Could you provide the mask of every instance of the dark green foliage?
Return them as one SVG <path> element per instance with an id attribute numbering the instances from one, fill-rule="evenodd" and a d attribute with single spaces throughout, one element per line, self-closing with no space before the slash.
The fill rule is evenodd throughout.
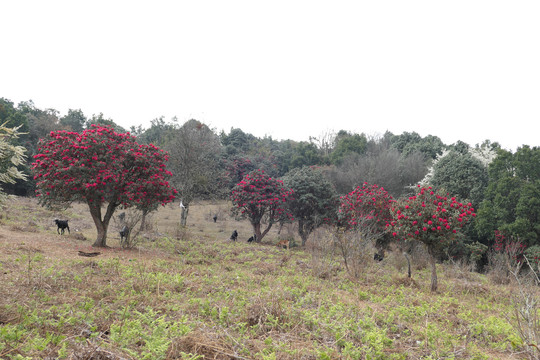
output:
<path id="1" fill-rule="evenodd" d="M 22 133 L 27 133 L 29 130 L 28 122 L 26 117 L 24 113 L 15 108 L 13 102 L 9 101 L 10 100 L 4 98 L 0 98 L 0 124 L 6 123 L 6 126 L 13 128 L 20 126 L 18 131 Z M 22 136 L 21 139 L 25 139 Z"/>
<path id="2" fill-rule="evenodd" d="M 313 230 L 325 223 L 332 223 L 336 216 L 337 196 L 332 184 L 326 179 L 320 171 L 311 167 L 301 167 L 303 168 L 294 169 L 284 177 L 284 184 L 293 191 L 293 195 L 289 201 L 288 206 L 294 218 L 299 223 L 298 230 L 299 234 L 302 240 L 302 245 L 305 245 L 307 239 Z"/>
<path id="3" fill-rule="evenodd" d="M 462 152 L 453 149 L 449 154 L 445 156 L 434 165 L 434 172 L 431 184 L 436 188 L 444 189 L 453 196 L 457 196 L 462 199 L 466 199 L 472 203 L 476 208 L 482 202 L 484 191 L 487 186 L 488 180 L 487 168 L 483 165 L 481 161 L 473 157 L 468 151 Z"/>
<path id="4" fill-rule="evenodd" d="M 363 134 L 354 134 L 341 130 L 338 134 L 336 140 L 336 145 L 333 151 L 330 156 L 330 159 L 333 164 L 340 164 L 344 158 L 353 153 L 360 154 L 364 154 L 366 150 L 367 146 L 367 137 Z"/>
<path id="5" fill-rule="evenodd" d="M 87 120 L 86 124 L 86 128 L 90 128 L 92 124 L 96 125 L 105 126 L 111 126 L 115 131 L 119 133 L 123 133 L 127 132 L 123 127 L 115 123 L 114 120 L 110 119 L 106 119 L 103 114 L 104 113 L 100 113 L 97 115 L 93 114 L 91 118 Z"/>
<path id="6" fill-rule="evenodd" d="M 67 115 L 60 118 L 60 123 L 64 130 L 68 130 L 80 133 L 84 130 L 85 125 L 88 120 L 84 114 L 80 109 L 77 110 L 69 109 Z"/>
<path id="7" fill-rule="evenodd" d="M 524 254 L 532 268 L 538 273 L 540 270 L 540 245 L 535 245 L 528 248 L 524 251 Z"/>
<path id="8" fill-rule="evenodd" d="M 525 146 L 520 148 L 513 154 L 505 150 L 500 150 L 497 157 L 488 167 L 490 181 L 485 194 L 485 201 L 480 205 L 477 227 L 479 233 L 489 239 L 493 238 L 494 230 L 502 230 L 529 246 L 540 245 L 540 184 L 540 148 Z"/>
<path id="9" fill-rule="evenodd" d="M 276 160 L 278 167 L 279 175 L 283 175 L 293 169 L 305 166 L 319 165 L 324 162 L 320 151 L 315 144 L 308 142 L 297 142 L 290 140 L 283 140 L 278 145 L 278 149 L 276 153 Z"/>
<path id="10" fill-rule="evenodd" d="M 257 138 L 251 134 L 248 134 L 238 128 L 231 128 L 229 135 L 222 131 L 220 135 L 221 143 L 224 147 L 225 153 L 228 155 L 237 155 L 243 153 L 248 153 L 254 149 Z"/>
<path id="11" fill-rule="evenodd" d="M 28 134 L 26 138 L 27 142 L 25 145 L 29 152 L 29 158 L 37 153 L 37 145 L 39 140 L 47 136 L 52 131 L 60 130 L 60 126 L 58 116 L 58 111 L 54 109 L 47 109 L 43 110 L 36 107 L 32 101 L 25 102 L 18 103 L 18 110 L 26 117 L 28 125 Z"/>
<path id="12" fill-rule="evenodd" d="M 429 135 L 423 138 L 416 132 L 408 133 L 410 132 L 405 132 L 400 135 L 394 135 L 391 139 L 392 146 L 404 155 L 412 154 L 416 151 L 421 152 L 427 158 L 435 159 L 439 153 L 440 155 L 445 146 L 441 140 L 441 139 L 436 136 Z"/>
<path id="13" fill-rule="evenodd" d="M 176 118 L 172 118 L 172 122 L 168 123 L 165 122 L 164 117 L 162 117 L 151 120 L 151 127 L 143 132 L 139 135 L 137 137 L 140 142 L 148 144 L 152 143 L 157 146 L 162 146 L 166 144 L 174 133 L 178 126 Z"/>

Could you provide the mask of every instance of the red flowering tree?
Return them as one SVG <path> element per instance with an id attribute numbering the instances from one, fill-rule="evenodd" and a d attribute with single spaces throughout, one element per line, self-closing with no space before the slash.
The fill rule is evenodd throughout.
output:
<path id="1" fill-rule="evenodd" d="M 230 188 L 231 188 L 243 179 L 246 174 L 256 169 L 258 167 L 253 163 L 250 158 L 238 156 L 229 160 L 226 166 L 226 176 L 229 183 Z"/>
<path id="2" fill-rule="evenodd" d="M 372 245 L 376 246 L 382 253 L 385 241 L 389 236 L 386 231 L 386 224 L 390 221 L 391 217 L 389 209 L 393 201 L 392 196 L 383 188 L 376 185 L 371 185 L 366 182 L 346 195 L 340 197 L 340 203 L 338 211 L 338 224 L 347 231 L 351 231 L 355 232 L 346 236 L 338 231 L 337 244 L 343 258 L 346 269 L 355 277 L 362 271 L 364 262 L 371 256 Z"/>
<path id="3" fill-rule="evenodd" d="M 437 282 L 436 263 L 435 257 L 439 251 L 455 240 L 463 226 L 476 215 L 471 203 L 465 204 L 460 202 L 454 197 L 444 195 L 430 188 L 419 188 L 419 192 L 414 196 L 398 201 L 391 209 L 393 220 L 390 225 L 394 236 L 404 240 L 415 240 L 424 243 L 429 253 L 432 271 L 431 290 L 436 291 L 438 286 Z"/>
<path id="4" fill-rule="evenodd" d="M 98 247 L 105 247 L 109 222 L 118 206 L 126 208 L 134 206 L 144 211 L 154 210 L 157 204 L 166 204 L 174 199 L 176 190 L 170 186 L 168 180 L 172 174 L 166 168 L 165 163 L 168 159 L 167 153 L 153 145 L 141 145 L 128 133 L 117 133 L 110 127 L 93 125 L 81 133 L 62 131 L 52 131 L 48 137 L 40 140 L 37 154 L 32 168 L 37 187 L 37 193 L 43 206 L 67 206 L 76 200 L 87 203 L 97 229 L 97 238 L 93 246 Z M 101 212 L 105 205 L 105 214 Z"/>
<path id="5" fill-rule="evenodd" d="M 271 228 L 273 224 L 279 221 L 285 217 L 293 218 L 286 210 L 286 203 L 292 193 L 291 189 L 286 189 L 281 180 L 274 179 L 265 174 L 263 170 L 254 170 L 248 174 L 232 189 L 231 198 L 233 205 L 233 213 L 244 218 L 248 218 L 253 227 L 253 230 L 259 243 Z M 267 222 L 267 226 L 261 233 L 261 222 Z"/>
<path id="6" fill-rule="evenodd" d="M 368 223 L 373 233 L 383 234 L 386 229 L 386 225 L 391 221 L 392 217 L 390 211 L 390 207 L 394 201 L 392 197 L 384 188 L 377 185 L 371 185 L 366 182 L 361 186 L 359 186 L 348 194 L 340 198 L 340 206 L 338 213 L 341 224 L 348 229 L 354 229 L 360 226 L 366 226 Z"/>

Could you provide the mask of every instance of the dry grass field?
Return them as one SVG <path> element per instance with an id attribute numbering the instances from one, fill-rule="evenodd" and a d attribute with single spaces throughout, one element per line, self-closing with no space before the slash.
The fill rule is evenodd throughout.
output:
<path id="1" fill-rule="evenodd" d="M 276 248 L 279 237 L 294 238 L 294 228 L 273 229 L 261 244 L 246 244 L 251 232 L 249 223 L 230 218 L 228 203 L 198 203 L 191 206 L 187 228 L 179 228 L 180 210 L 176 204 L 164 207 L 152 216 L 135 249 L 122 249 L 119 244 L 118 223 L 111 223 L 107 249 L 91 248 L 96 232 L 86 207 L 78 203 L 62 213 L 39 208 L 35 199 L 17 198 L 10 201 L 0 216 L 0 359 L 370 359 L 535 359 L 535 349 L 524 343 L 516 321 L 514 295 L 520 290 L 515 283 L 496 284 L 484 275 L 470 272 L 464 267 L 448 264 L 439 266 L 440 288 L 436 294 L 429 291 L 429 273 L 420 260 L 416 260 L 412 280 L 405 277 L 403 256 L 391 252 L 383 262 L 365 261 L 358 276 L 352 276 L 345 270 L 338 253 L 312 243 L 328 244 L 329 230 L 320 230 L 305 248 L 293 247 L 289 250 Z M 69 219 L 71 234 L 58 235 L 53 218 Z M 235 228 L 240 233 L 239 242 L 232 243 L 228 237 Z M 78 251 L 101 253 L 94 257 L 79 257 Z M 219 217 L 215 224 L 212 219 L 215 213 Z"/>

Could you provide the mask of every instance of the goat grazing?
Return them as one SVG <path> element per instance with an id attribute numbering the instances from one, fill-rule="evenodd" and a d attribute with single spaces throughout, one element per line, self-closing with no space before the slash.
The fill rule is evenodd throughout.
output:
<path id="1" fill-rule="evenodd" d="M 254 235 L 250 237 L 247 241 L 249 243 L 256 241 L 257 237 L 255 233 Z"/>
<path id="2" fill-rule="evenodd" d="M 284 246 L 288 249 L 290 249 L 289 244 L 290 246 L 290 241 L 288 239 L 284 239 L 280 241 L 277 244 L 278 247 L 282 248 Z"/>
<path id="3" fill-rule="evenodd" d="M 121 241 L 122 243 L 126 238 L 126 241 L 129 233 L 129 229 L 128 227 L 124 225 L 120 231 Z"/>
<path id="4" fill-rule="evenodd" d="M 68 233 L 70 233 L 70 229 L 68 225 L 68 220 L 63 220 L 55 219 L 54 222 L 55 222 L 57 226 L 57 230 L 58 234 L 64 234 L 66 227 L 68 231 Z"/>
<path id="5" fill-rule="evenodd" d="M 230 240 L 235 241 L 236 241 L 238 237 L 238 233 L 237 230 L 234 230 L 230 238 Z"/>
<path id="6" fill-rule="evenodd" d="M 214 223 L 216 223 L 218 216 L 216 215 L 214 215 L 213 218 Z"/>

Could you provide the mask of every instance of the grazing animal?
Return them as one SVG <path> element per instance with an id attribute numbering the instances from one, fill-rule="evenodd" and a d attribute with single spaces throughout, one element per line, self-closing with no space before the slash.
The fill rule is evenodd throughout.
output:
<path id="1" fill-rule="evenodd" d="M 374 256 L 374 260 L 378 261 L 382 261 L 384 258 L 384 254 L 375 253 Z"/>
<path id="2" fill-rule="evenodd" d="M 280 241 L 277 244 L 278 247 L 282 247 L 285 246 L 288 250 L 289 248 L 290 241 L 288 239 L 284 239 Z"/>
<path id="3" fill-rule="evenodd" d="M 235 241 L 236 241 L 238 237 L 238 233 L 237 230 L 234 230 L 230 238 L 230 240 Z"/>
<path id="4" fill-rule="evenodd" d="M 216 223 L 217 219 L 217 215 L 214 215 L 213 218 L 214 223 Z"/>
<path id="5" fill-rule="evenodd" d="M 254 235 L 250 237 L 247 241 L 249 243 L 256 241 L 257 237 L 255 233 Z"/>
<path id="6" fill-rule="evenodd" d="M 63 220 L 55 219 L 54 222 L 55 222 L 57 226 L 57 230 L 58 234 L 64 234 L 66 227 L 68 231 L 68 233 L 70 233 L 70 229 L 68 225 L 68 220 Z"/>
<path id="7" fill-rule="evenodd" d="M 124 227 L 120 230 L 121 242 L 123 242 L 124 238 L 127 240 L 127 237 L 129 233 L 129 228 L 126 226 L 122 226 Z"/>

